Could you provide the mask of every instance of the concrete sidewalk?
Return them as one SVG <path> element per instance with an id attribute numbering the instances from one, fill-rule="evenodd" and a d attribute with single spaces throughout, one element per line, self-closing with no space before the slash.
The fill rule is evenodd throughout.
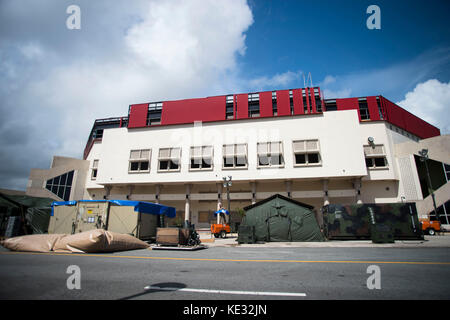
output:
<path id="1" fill-rule="evenodd" d="M 321 242 L 264 242 L 253 244 L 238 244 L 237 239 L 237 234 L 230 234 L 224 239 L 219 238 L 215 239 L 202 239 L 202 243 L 208 247 L 240 247 L 263 248 L 268 247 L 270 248 L 285 247 L 323 248 L 336 247 L 386 247 L 393 248 L 391 247 L 400 248 L 431 248 L 436 247 L 441 248 L 450 247 L 450 233 L 445 233 L 441 235 L 430 236 L 426 235 L 424 240 L 396 240 L 395 243 L 385 244 L 376 244 L 369 240 L 336 240 Z"/>

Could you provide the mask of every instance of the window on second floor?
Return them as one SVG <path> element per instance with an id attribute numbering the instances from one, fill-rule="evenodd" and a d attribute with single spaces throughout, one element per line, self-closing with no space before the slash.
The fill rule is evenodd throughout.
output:
<path id="1" fill-rule="evenodd" d="M 263 143 L 257 143 L 257 147 L 258 167 L 280 167 L 284 166 L 283 149 L 282 142 L 267 142 Z"/>
<path id="2" fill-rule="evenodd" d="M 247 154 L 247 144 L 229 144 L 227 145 L 223 145 L 223 169 L 244 169 L 248 167 Z"/>
<path id="3" fill-rule="evenodd" d="M 163 172 L 180 171 L 181 167 L 181 148 L 161 148 L 160 150 L 159 148 L 158 167 L 158 172 Z"/>
<path id="4" fill-rule="evenodd" d="M 128 172 L 131 173 L 145 173 L 150 171 L 150 165 L 151 149 L 143 149 L 139 150 L 131 150 L 130 152 L 129 165 Z"/>
<path id="5" fill-rule="evenodd" d="M 191 171 L 200 170 L 212 170 L 213 166 L 213 147 L 211 146 L 201 146 L 197 147 L 191 147 L 190 152 L 190 169 Z"/>
<path id="6" fill-rule="evenodd" d="M 373 146 L 369 145 L 365 145 L 364 148 L 365 159 L 366 163 L 366 167 L 369 169 L 384 169 L 388 167 L 388 164 L 385 151 L 384 145 L 375 145 Z"/>
<path id="7" fill-rule="evenodd" d="M 294 162 L 294 166 L 321 165 L 321 159 L 319 141 L 320 140 L 314 139 L 310 140 L 301 140 L 293 141 Z"/>

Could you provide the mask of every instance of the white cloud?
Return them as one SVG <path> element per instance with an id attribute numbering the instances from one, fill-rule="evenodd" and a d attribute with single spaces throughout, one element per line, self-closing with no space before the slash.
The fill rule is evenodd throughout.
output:
<path id="1" fill-rule="evenodd" d="M 249 86 L 252 90 L 257 91 L 261 91 L 267 88 L 273 89 L 274 88 L 284 87 L 300 78 L 302 74 L 301 72 L 296 72 L 288 71 L 283 73 L 274 75 L 275 76 L 269 77 L 265 76 L 256 78 L 249 81 Z"/>
<path id="2" fill-rule="evenodd" d="M 0 106 L 2 113 L 8 115 L 0 125 L 1 141 L 15 141 L 0 151 L 1 166 L 0 171 L 0 183 L 2 187 L 24 188 L 30 168 L 44 168 L 48 166 L 53 155 L 80 157 L 94 119 L 126 115 L 130 104 L 142 102 L 210 95 L 215 92 L 235 91 L 243 82 L 238 77 L 237 58 L 245 52 L 245 33 L 253 22 L 252 12 L 245 0 L 222 1 L 210 0 L 182 0 L 156 1 L 119 2 L 113 6 L 107 1 L 79 2 L 82 14 L 81 30 L 70 31 L 65 28 L 65 11 L 60 2 L 45 1 L 39 6 L 48 6 L 51 14 L 39 7 L 27 6 L 19 1 L 5 5 L 0 26 L 11 26 L 9 30 L 14 36 L 0 31 L 0 70 L 9 71 L 0 75 L 0 99 L 5 102 Z M 8 154 L 24 153 L 20 161 L 8 161 Z M 46 27 L 48 32 L 42 32 L 36 26 Z"/>
<path id="3" fill-rule="evenodd" d="M 404 99 L 396 103 L 406 109 L 415 115 L 436 126 L 441 130 L 441 134 L 450 134 L 450 117 L 449 113 L 450 101 L 450 82 L 446 83 L 443 83 L 435 79 L 430 79 L 430 80 L 420 83 L 411 91 L 406 94 Z"/>

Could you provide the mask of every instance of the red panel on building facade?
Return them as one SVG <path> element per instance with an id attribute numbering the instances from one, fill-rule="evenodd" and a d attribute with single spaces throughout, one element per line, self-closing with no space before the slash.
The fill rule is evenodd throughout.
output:
<path id="1" fill-rule="evenodd" d="M 304 114 L 303 100 L 302 97 L 302 89 L 294 89 L 293 92 L 294 111 L 294 113 L 295 115 L 300 114 Z"/>
<path id="2" fill-rule="evenodd" d="M 342 99 L 336 99 L 337 109 L 338 110 L 357 110 L 359 119 L 361 122 L 361 117 L 359 111 L 359 107 L 358 98 L 344 98 Z"/>
<path id="3" fill-rule="evenodd" d="M 225 120 L 226 114 L 225 103 L 226 105 L 226 96 L 219 96 L 215 97 L 211 97 L 199 99 L 190 99 L 175 101 L 169 101 L 163 102 L 161 121 L 161 125 L 192 123 L 196 121 L 200 121 L 204 122 Z"/>
<path id="4" fill-rule="evenodd" d="M 276 92 L 277 102 L 277 115 L 280 116 L 290 115 L 291 113 L 290 109 L 290 105 L 289 90 L 280 90 Z"/>
<path id="5" fill-rule="evenodd" d="M 371 96 L 373 97 L 367 97 L 367 101 L 370 118 L 370 120 L 380 120 L 380 116 L 378 108 L 377 101 L 375 96 Z"/>
<path id="6" fill-rule="evenodd" d="M 419 118 L 388 100 L 381 96 L 381 100 L 384 106 L 386 114 L 386 120 L 390 123 L 398 127 L 419 137 L 420 138 L 424 139 L 440 135 L 440 130 L 434 126 Z"/>
<path id="7" fill-rule="evenodd" d="M 309 92 L 308 88 L 303 89 L 305 90 L 305 94 L 307 109 L 307 113 L 311 113 L 311 108 L 309 96 Z"/>
<path id="8" fill-rule="evenodd" d="M 310 91 L 310 96 L 312 107 L 311 105 L 312 112 L 313 114 L 317 113 L 317 110 L 315 101 L 314 88 L 310 88 L 309 93 Z"/>
<path id="9" fill-rule="evenodd" d="M 128 128 L 134 128 L 145 127 L 147 124 L 148 102 L 144 104 L 140 104 L 132 105 L 130 106 Z"/>
<path id="10" fill-rule="evenodd" d="M 244 119 L 248 118 L 248 94 L 240 94 L 236 95 L 236 119 Z"/>
<path id="11" fill-rule="evenodd" d="M 267 92 L 263 92 L 259 93 L 260 112 L 260 116 L 263 117 L 269 117 L 273 116 L 272 101 L 272 93 L 273 92 L 269 91 Z"/>

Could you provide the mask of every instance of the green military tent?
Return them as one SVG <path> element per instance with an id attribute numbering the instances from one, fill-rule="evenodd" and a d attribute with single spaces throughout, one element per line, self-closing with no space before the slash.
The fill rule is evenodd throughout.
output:
<path id="1" fill-rule="evenodd" d="M 312 206 L 296 201 L 278 194 L 276 194 L 266 199 L 244 208 L 246 214 L 241 225 L 255 228 L 255 241 L 325 241 L 317 222 Z"/>
<path id="2" fill-rule="evenodd" d="M 47 233 L 48 229 L 51 212 L 51 204 L 54 200 L 49 198 L 33 197 L 25 195 L 13 195 L 0 193 L 0 236 L 8 235 L 8 226 L 11 227 L 11 222 L 19 221 L 19 223 L 12 227 L 14 230 L 9 236 L 17 235 L 26 233 L 28 234 Z M 16 219 L 10 218 L 12 217 L 19 217 Z"/>

